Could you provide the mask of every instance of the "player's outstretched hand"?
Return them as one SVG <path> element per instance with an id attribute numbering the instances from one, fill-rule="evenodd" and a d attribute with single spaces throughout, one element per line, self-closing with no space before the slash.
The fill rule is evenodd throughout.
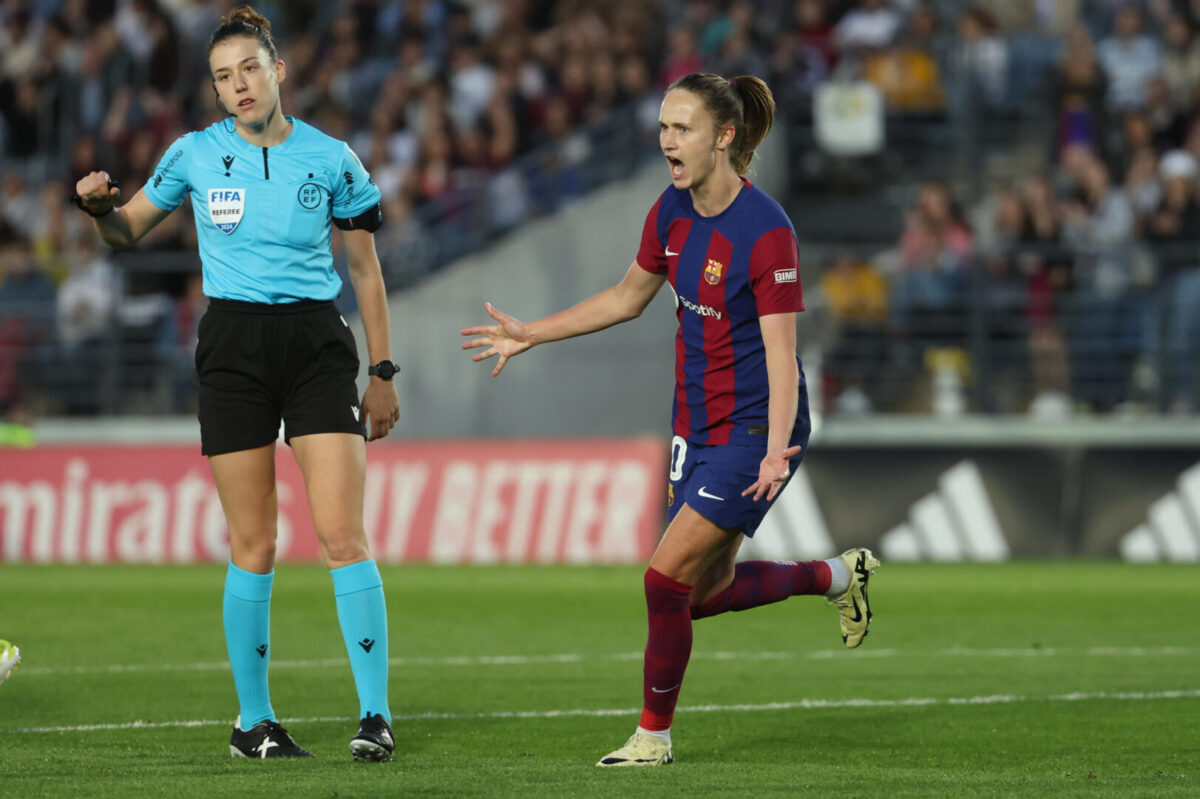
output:
<path id="1" fill-rule="evenodd" d="M 110 175 L 106 172 L 101 171 L 90 173 L 78 181 L 76 185 L 76 191 L 81 203 L 87 207 L 92 214 L 102 214 L 115 205 L 120 195 L 120 189 L 110 184 Z"/>
<path id="2" fill-rule="evenodd" d="M 365 420 L 368 442 L 387 436 L 397 421 L 400 415 L 397 391 L 393 383 L 372 378 L 363 396 L 362 405 Z"/>
<path id="3" fill-rule="evenodd" d="M 473 355 L 472 360 L 478 362 L 498 355 L 499 359 L 492 373 L 493 378 L 500 374 L 509 359 L 533 346 L 528 337 L 527 326 L 515 318 L 495 308 L 489 303 L 485 303 L 485 310 L 498 324 L 492 325 L 469 327 L 460 331 L 461 335 L 466 337 L 477 336 L 479 337 L 461 344 L 462 349 L 486 348 L 484 352 Z"/>
<path id="4" fill-rule="evenodd" d="M 773 501 L 790 476 L 790 469 L 789 460 L 802 452 L 802 447 L 798 445 L 780 451 L 768 452 L 761 462 L 758 480 L 742 492 L 742 496 L 747 496 L 753 493 L 753 500 L 757 501 L 765 494 L 769 501 Z"/>

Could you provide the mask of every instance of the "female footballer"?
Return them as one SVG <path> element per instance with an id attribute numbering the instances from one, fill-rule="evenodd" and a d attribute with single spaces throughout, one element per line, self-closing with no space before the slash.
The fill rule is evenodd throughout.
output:
<path id="1" fill-rule="evenodd" d="M 830 561 L 734 563 L 741 541 L 754 532 L 802 457 L 810 432 L 807 393 L 796 349 L 796 313 L 803 309 L 795 231 L 779 204 L 742 177 L 773 122 L 775 103 L 767 84 L 756 78 L 693 73 L 674 82 L 667 91 L 660 110 L 660 143 L 673 181 L 647 215 L 637 257 L 616 285 L 564 311 L 525 324 L 487 304 L 495 324 L 464 329 L 463 349 L 485 348 L 473 361 L 499 356 L 492 375 L 499 375 L 509 359 L 541 343 L 587 334 L 640 316 L 665 281 L 674 289 L 678 322 L 668 525 L 643 577 L 650 630 L 644 656 L 643 708 L 639 726 L 624 746 L 600 759 L 598 766 L 660 765 L 674 761 L 670 729 L 692 644 L 692 620 L 775 602 L 799 594 L 826 595 L 840 610 L 843 641 L 849 648 L 860 645 L 871 617 L 866 584 L 878 562 L 867 549 L 853 549 Z"/>
<path id="2" fill-rule="evenodd" d="M 226 15 L 211 37 L 208 58 L 218 104 L 230 117 L 207 128 L 184 135 L 168 148 L 149 182 L 118 208 L 119 191 L 106 172 L 93 172 L 76 183 L 77 200 L 107 244 L 118 249 L 134 244 L 191 196 L 209 306 L 199 326 L 196 360 L 202 451 L 208 458 L 229 528 L 231 557 L 225 581 L 223 623 L 240 711 L 230 739 L 233 757 L 310 757 L 279 724 L 268 695 L 269 617 L 277 531 L 275 448 L 280 422 L 305 479 L 310 511 L 332 579 L 339 620 L 360 701 L 360 726 L 349 747 L 359 760 L 390 760 L 394 750 L 387 693 L 388 637 L 384 592 L 363 528 L 365 441 L 386 436 L 399 418 L 398 398 L 391 380 L 397 368 L 390 359 L 386 293 L 372 233 L 381 225 L 380 193 L 350 147 L 281 112 L 279 86 L 287 77 L 266 19 L 246 5 Z M 361 311 L 370 363 L 370 382 L 360 402 L 355 384 L 359 362 L 352 333 L 332 302 L 342 289 L 331 255 L 331 225 L 340 229 Z"/>

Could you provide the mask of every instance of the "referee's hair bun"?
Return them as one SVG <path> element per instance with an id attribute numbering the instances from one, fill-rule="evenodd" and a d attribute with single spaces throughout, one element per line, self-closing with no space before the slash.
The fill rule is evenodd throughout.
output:
<path id="1" fill-rule="evenodd" d="M 231 10 L 222 20 L 223 24 L 241 22 L 260 29 L 265 33 L 270 34 L 271 30 L 271 23 L 266 17 L 256 11 L 250 5 L 241 5 Z"/>

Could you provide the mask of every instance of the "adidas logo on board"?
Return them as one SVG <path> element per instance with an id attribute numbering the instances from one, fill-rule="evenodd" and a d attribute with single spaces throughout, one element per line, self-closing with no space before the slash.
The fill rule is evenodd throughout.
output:
<path id="1" fill-rule="evenodd" d="M 940 561 L 1003 561 L 1008 559 L 1010 551 L 990 501 L 977 464 L 965 459 L 940 476 L 937 490 L 914 503 L 907 523 L 903 523 L 884 534 L 880 543 L 881 554 L 887 559 L 895 561 L 913 561 L 925 559 Z"/>
<path id="2" fill-rule="evenodd" d="M 1150 562 L 1162 560 L 1178 562 L 1200 562 L 1200 464 L 1196 464 L 1179 475 L 1176 489 L 1153 503 L 1147 512 L 1147 521 L 1125 535 L 1119 542 L 1120 555 L 1127 562 Z"/>

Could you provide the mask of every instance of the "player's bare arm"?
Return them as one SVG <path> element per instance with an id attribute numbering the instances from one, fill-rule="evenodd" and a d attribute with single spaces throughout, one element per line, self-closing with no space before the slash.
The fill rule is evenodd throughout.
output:
<path id="1" fill-rule="evenodd" d="M 343 230 L 342 235 L 347 254 L 349 275 L 356 294 L 363 323 L 369 363 L 374 364 L 391 359 L 390 350 L 390 329 L 386 290 L 374 241 L 374 234 L 365 230 Z M 368 426 L 368 440 L 375 440 L 388 434 L 399 419 L 399 405 L 397 392 L 393 382 L 372 376 L 363 396 L 362 405 Z"/>
<path id="2" fill-rule="evenodd" d="M 104 242 L 115 249 L 129 248 L 171 213 L 157 207 L 139 190 L 128 203 L 120 207 L 116 205 L 120 197 L 120 189 L 114 186 L 110 187 L 110 175 L 106 172 L 91 172 L 76 183 L 76 192 L 84 206 L 93 217 L 93 224 Z"/>
<path id="3" fill-rule="evenodd" d="M 769 388 L 768 417 L 769 428 L 767 452 L 761 463 L 758 480 L 742 492 L 744 497 L 752 494 L 756 502 L 764 496 L 773 501 L 790 474 L 789 460 L 800 453 L 801 446 L 788 446 L 797 412 L 799 385 L 799 373 L 795 358 L 796 348 L 796 313 L 789 312 L 762 316 L 759 320 L 764 345 Z"/>
<path id="4" fill-rule="evenodd" d="M 487 348 L 471 358 L 476 362 L 500 356 L 492 376 L 498 376 L 510 358 L 538 344 L 588 334 L 639 317 L 666 280 L 666 276 L 652 274 L 633 262 L 621 282 L 568 309 L 529 323 L 522 322 L 487 303 L 484 310 L 497 322 L 493 325 L 479 326 L 462 329 L 461 336 L 479 336 L 462 344 L 461 349 Z"/>

